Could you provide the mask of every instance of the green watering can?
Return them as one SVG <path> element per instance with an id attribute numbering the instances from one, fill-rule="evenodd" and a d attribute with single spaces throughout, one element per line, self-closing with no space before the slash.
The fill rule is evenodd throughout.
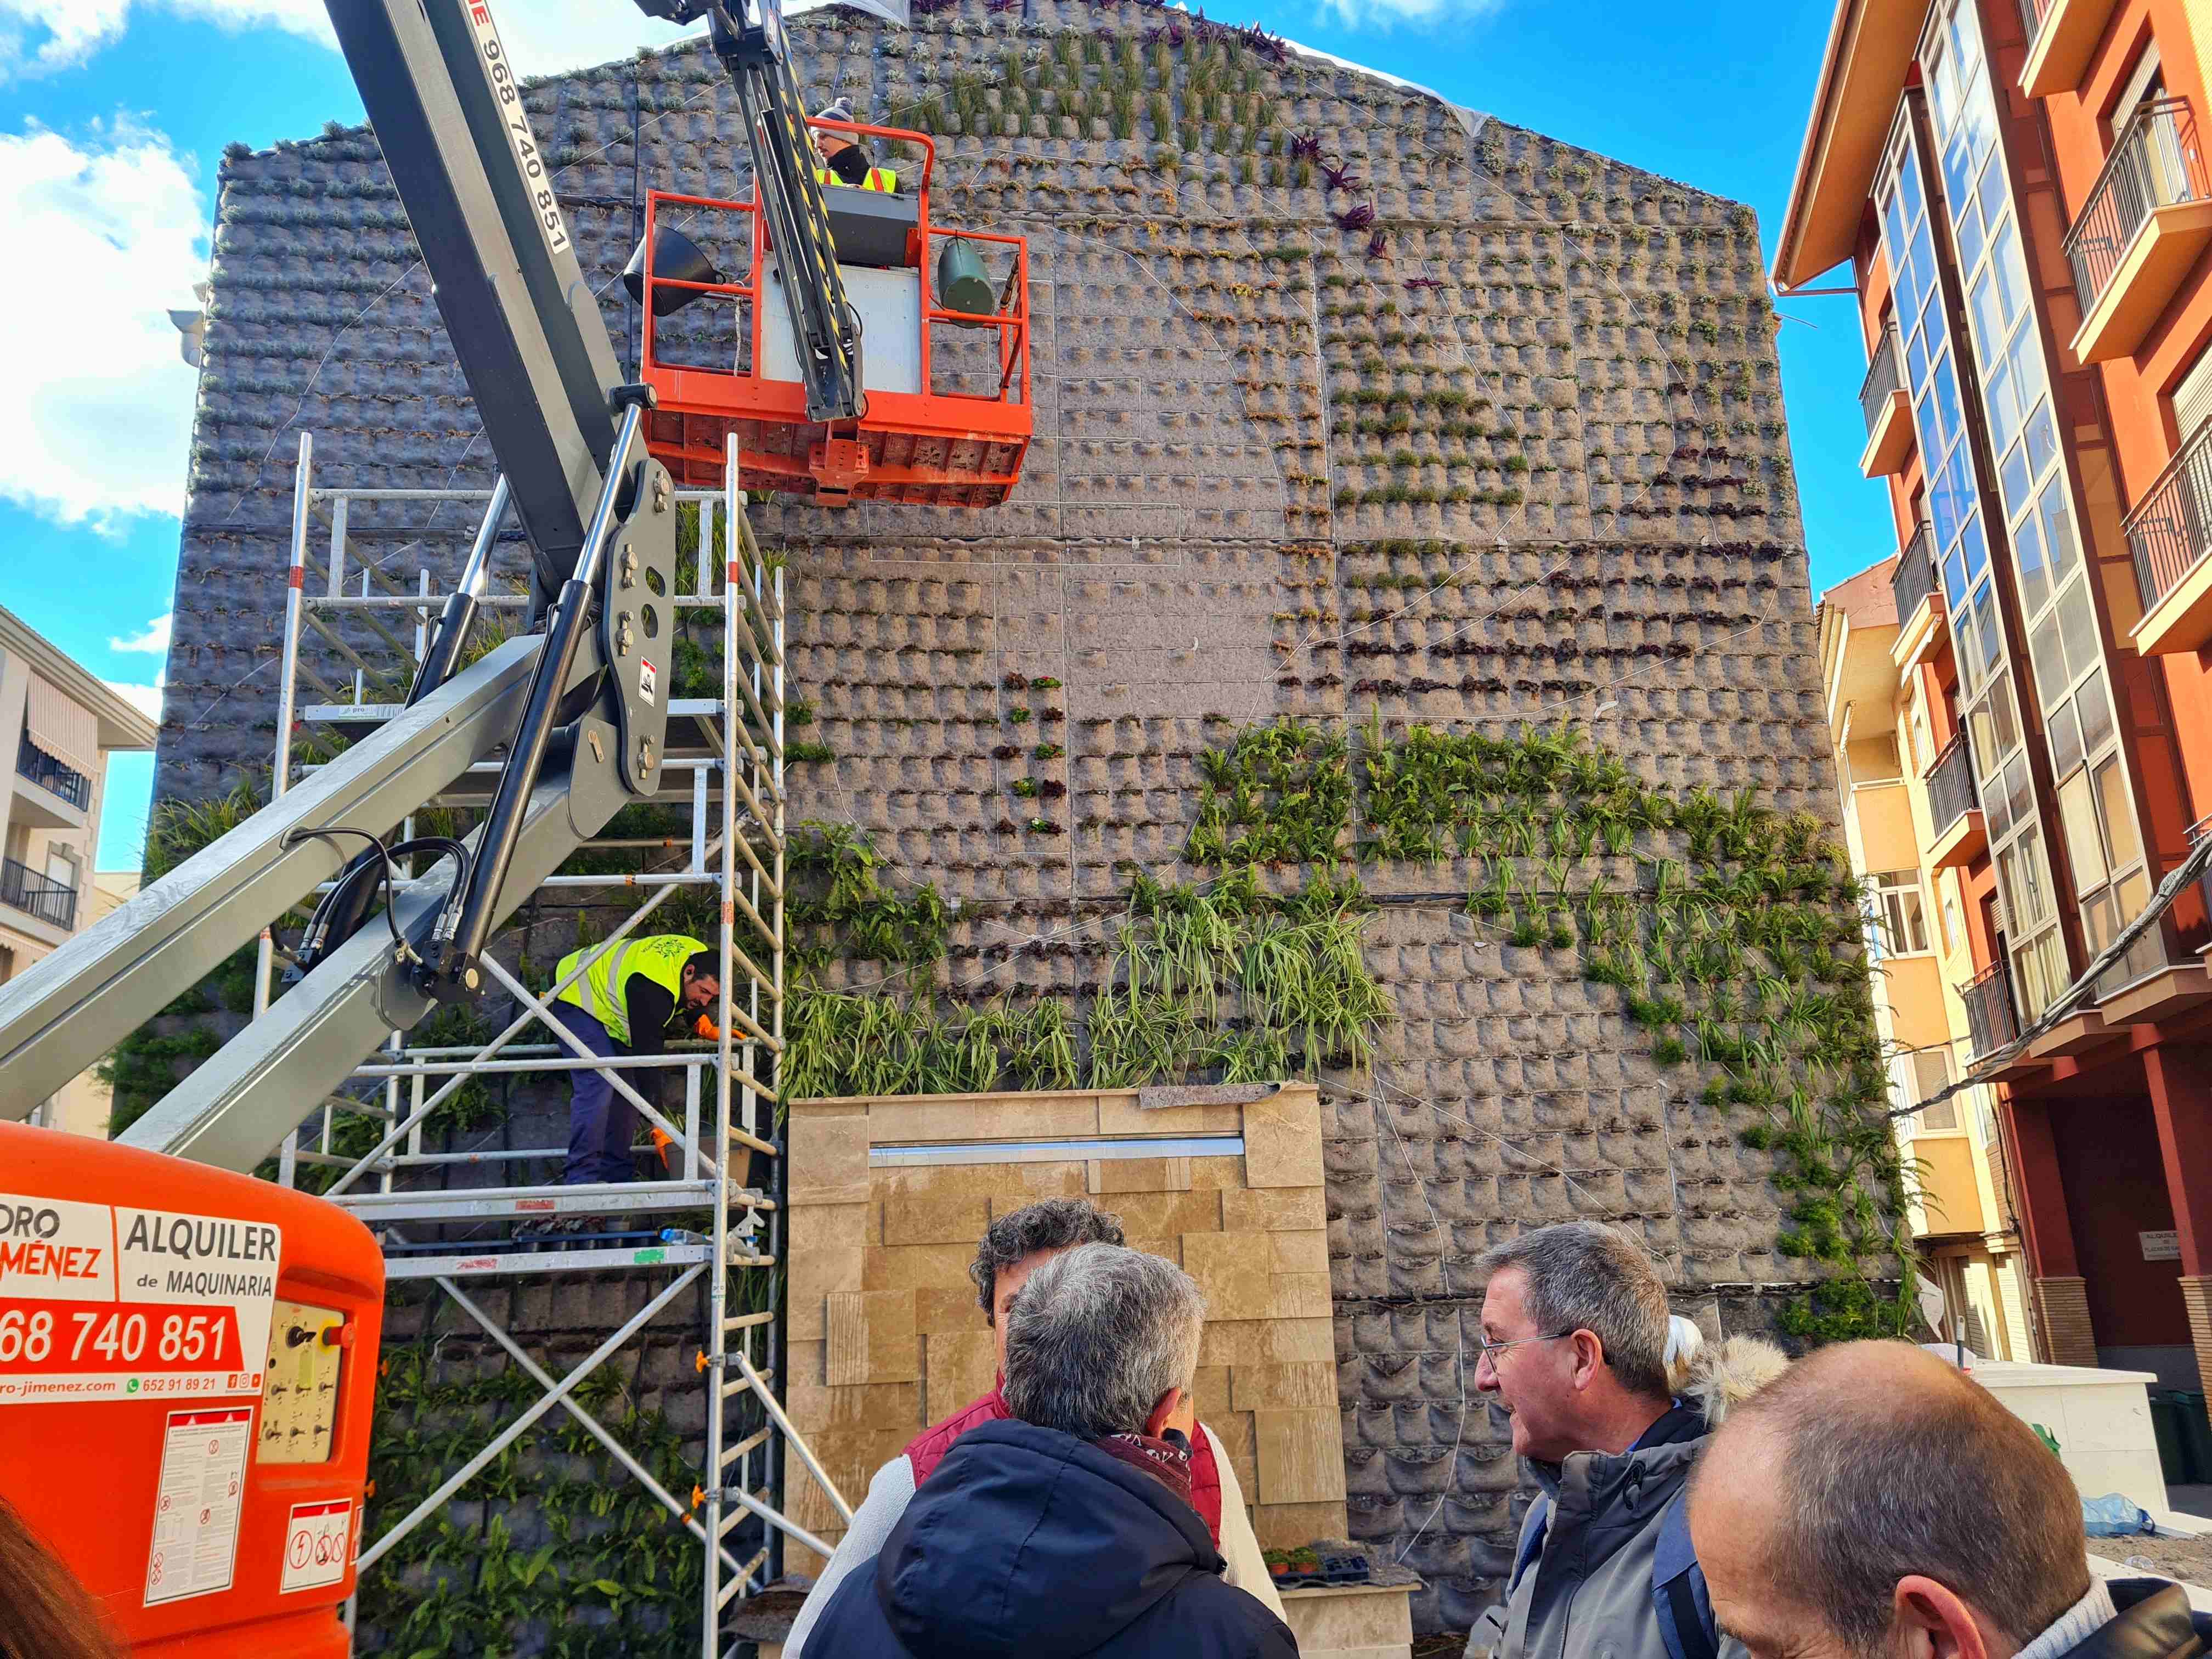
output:
<path id="1" fill-rule="evenodd" d="M 994 316 L 998 309 L 993 289 L 986 274 L 982 258 L 975 245 L 967 239 L 956 237 L 947 240 L 941 251 L 936 271 L 936 290 L 939 303 L 947 310 L 968 314 L 979 319 L 968 326 L 986 326 L 983 319 Z"/>

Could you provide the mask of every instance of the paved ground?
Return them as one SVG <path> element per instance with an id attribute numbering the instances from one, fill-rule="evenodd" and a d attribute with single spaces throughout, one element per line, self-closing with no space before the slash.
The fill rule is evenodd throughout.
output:
<path id="1" fill-rule="evenodd" d="M 2168 1507 L 2181 1513 L 2212 1519 L 2212 1485 L 2173 1485 L 2166 1487 Z"/>

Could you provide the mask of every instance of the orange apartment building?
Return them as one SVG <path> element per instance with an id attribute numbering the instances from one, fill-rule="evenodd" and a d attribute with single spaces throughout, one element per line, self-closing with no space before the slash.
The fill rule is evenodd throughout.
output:
<path id="1" fill-rule="evenodd" d="M 1868 351 L 1866 472 L 1887 479 L 1896 533 L 1894 666 L 1910 756 L 1929 805 L 1924 861 L 1960 902 L 1972 976 L 1953 987 L 1975 1057 L 2003 1048 L 2143 906 L 2212 819 L 2212 176 L 2203 149 L 2212 0 L 1840 0 L 1772 272 L 1778 288 L 1855 289 Z M 2206 892 L 2192 887 L 2099 983 L 2094 1003 L 2048 1030 L 1996 1073 L 1999 1133 L 2027 1262 L 2034 1346 L 2047 1360 L 2154 1370 L 2169 1387 L 2197 1389 L 2212 1378 L 2212 985 Z"/>

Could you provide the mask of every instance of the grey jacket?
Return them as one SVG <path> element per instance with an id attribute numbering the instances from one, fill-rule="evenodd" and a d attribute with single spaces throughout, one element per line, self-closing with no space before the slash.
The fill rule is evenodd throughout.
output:
<path id="1" fill-rule="evenodd" d="M 1505 1600 L 1486 1613 L 1469 1634 L 1465 1659 L 1677 1659 L 1655 1594 L 1655 1562 L 1667 1510 L 1684 1487 L 1698 1454 L 1729 1406 L 1779 1373 L 1784 1358 L 1768 1345 L 1741 1338 L 1707 1350 L 1692 1372 L 1687 1393 L 1625 1454 L 1576 1453 L 1557 1465 L 1530 1461 L 1527 1468 L 1544 1493 L 1522 1529 Z M 1742 1646 L 1723 1637 L 1717 1659 L 1747 1659 Z"/>

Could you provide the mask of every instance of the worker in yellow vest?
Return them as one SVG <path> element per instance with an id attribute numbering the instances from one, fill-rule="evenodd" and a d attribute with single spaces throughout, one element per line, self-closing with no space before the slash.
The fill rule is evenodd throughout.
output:
<path id="1" fill-rule="evenodd" d="M 812 128 L 810 135 L 821 163 L 814 169 L 817 181 L 825 185 L 834 183 L 850 187 L 891 194 L 897 194 L 899 183 L 896 169 L 870 164 L 866 153 L 843 133 Z M 848 102 L 841 98 L 817 113 L 817 119 L 852 123 L 854 118 Z"/>
<path id="2" fill-rule="evenodd" d="M 628 939 L 599 953 L 562 991 L 552 1006 L 556 1017 L 594 1056 L 659 1055 L 669 1036 L 706 1024 L 704 1012 L 720 995 L 717 953 L 696 939 L 681 934 Z M 579 1068 L 572 1073 L 571 1124 L 564 1183 L 629 1182 L 636 1176 L 631 1149 L 640 1115 L 601 1073 Z M 556 970 L 556 981 L 567 978 L 595 946 L 562 957 Z M 633 1072 L 633 1085 L 644 1080 Z"/>

